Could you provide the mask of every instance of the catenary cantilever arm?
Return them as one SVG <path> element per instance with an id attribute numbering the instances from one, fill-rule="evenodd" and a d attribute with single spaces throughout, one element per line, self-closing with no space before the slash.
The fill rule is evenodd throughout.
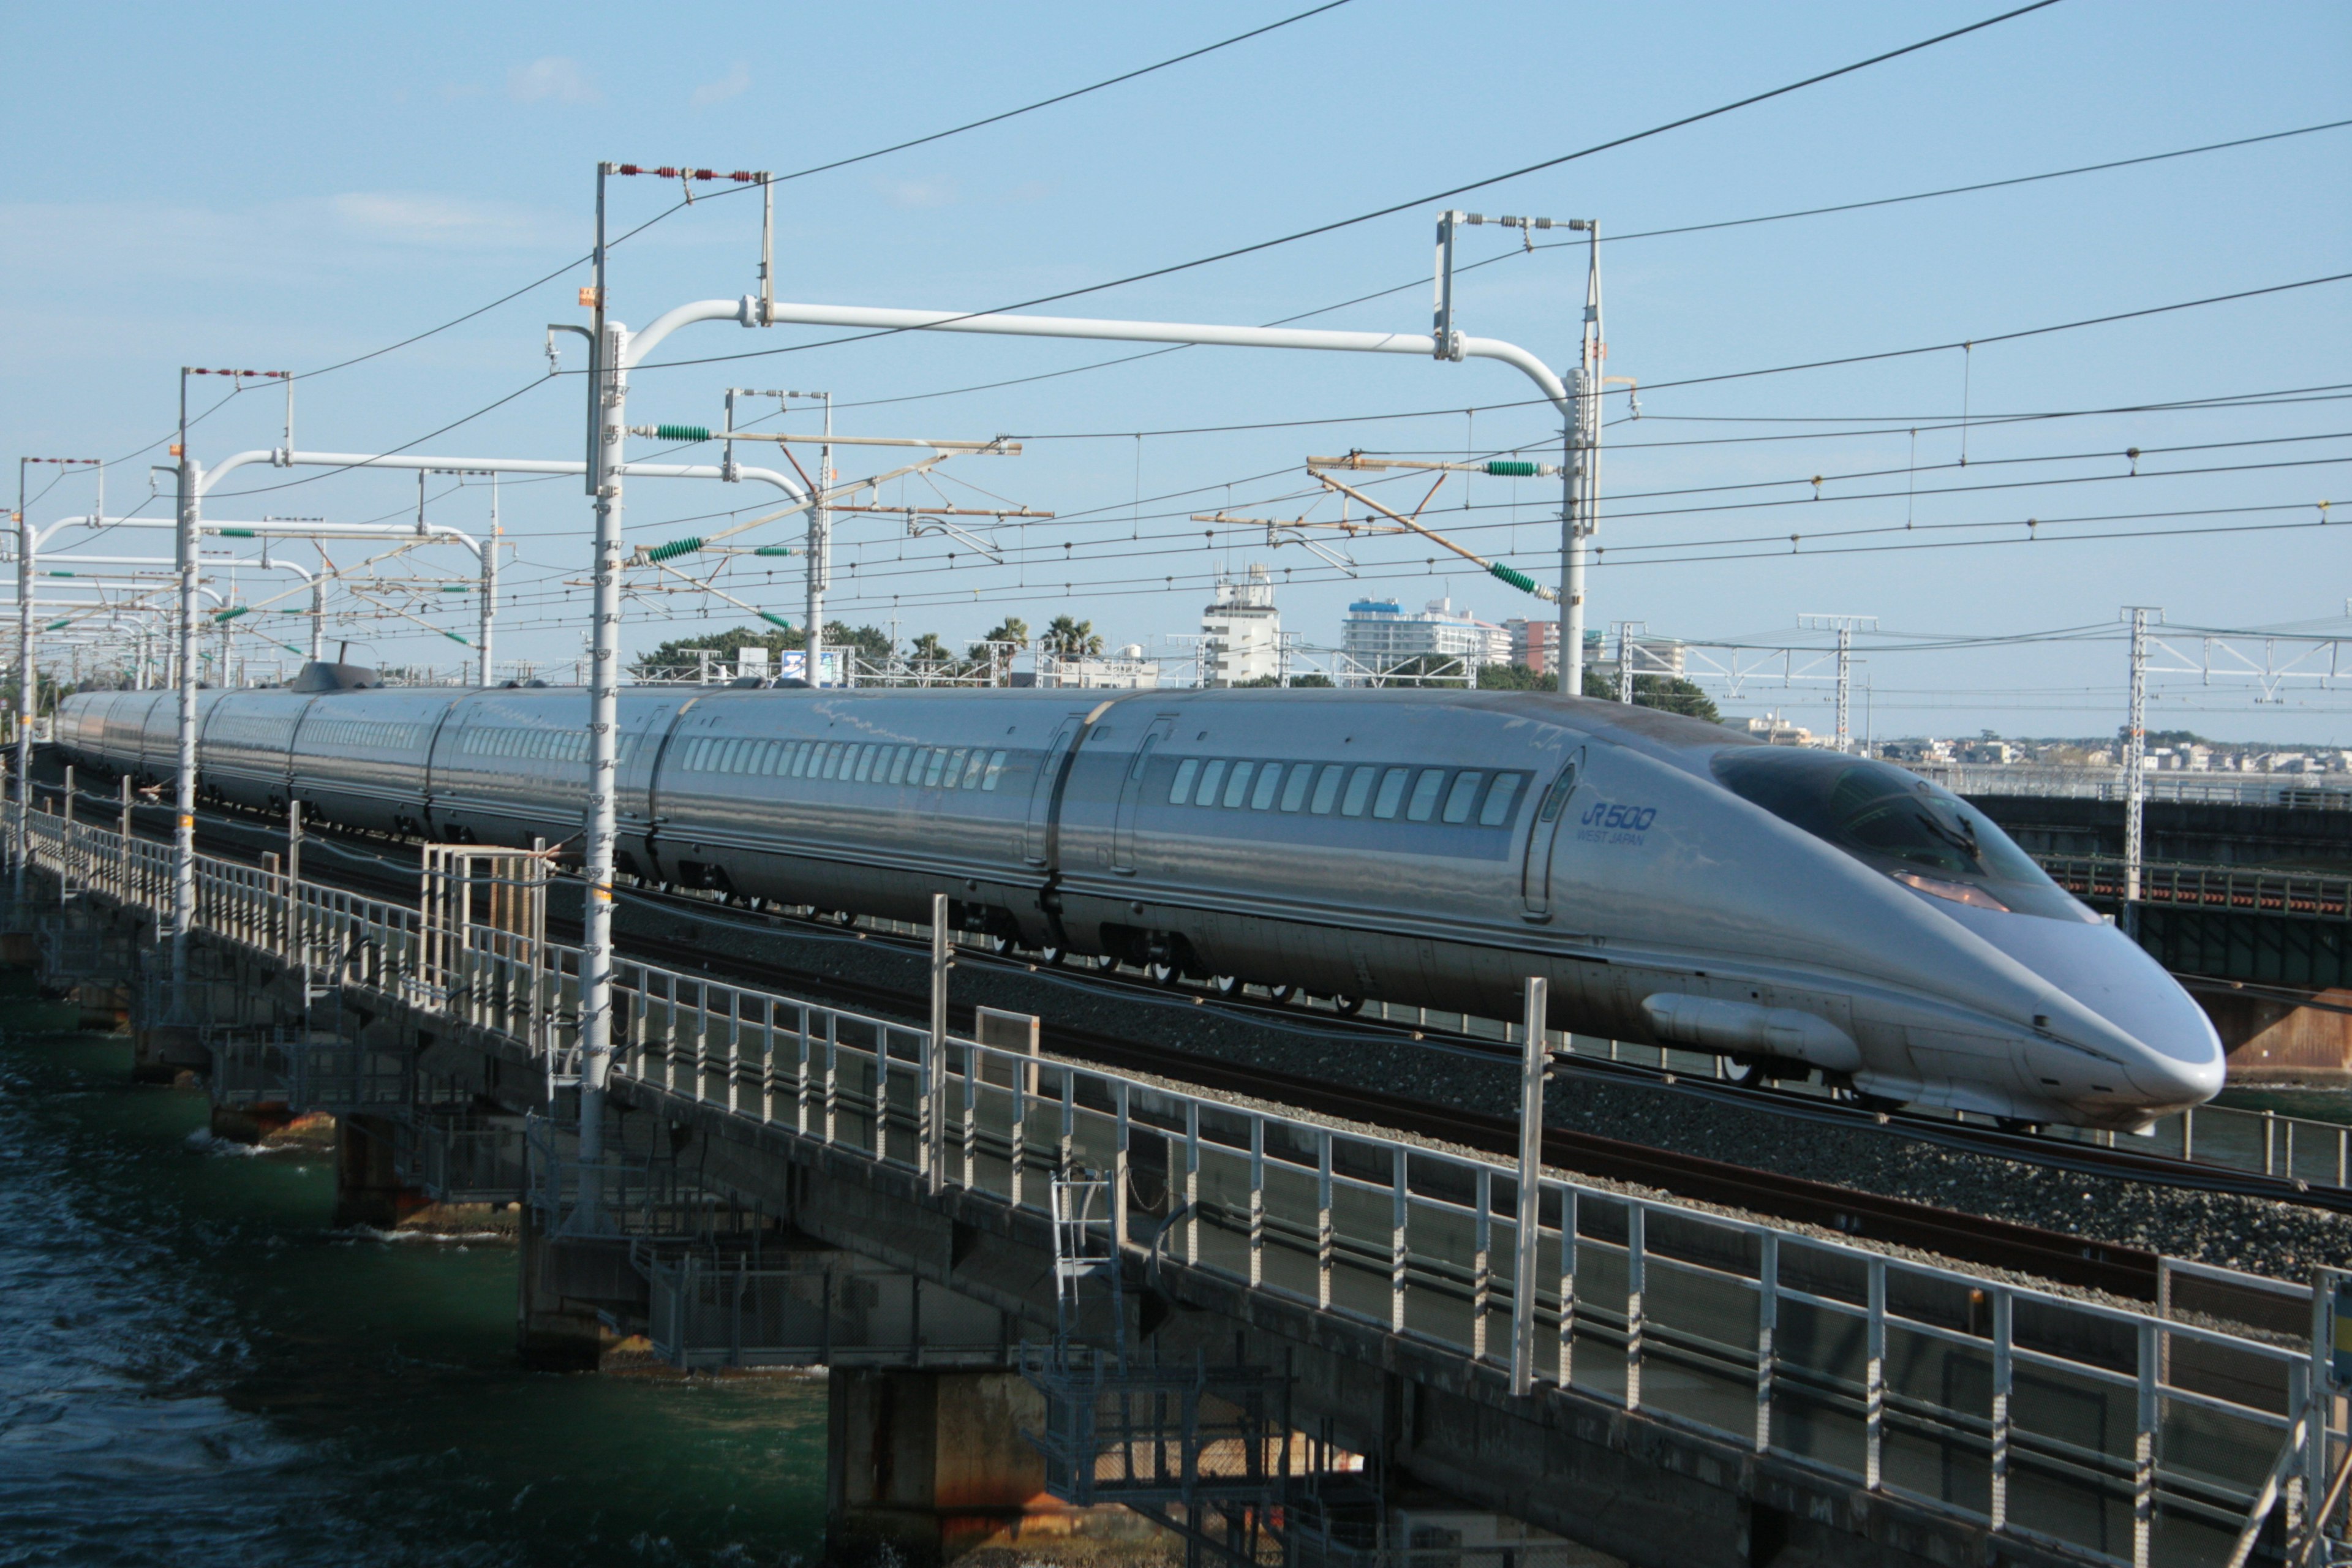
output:
<path id="1" fill-rule="evenodd" d="M 663 314 L 630 341 L 625 369 L 638 367 L 649 351 L 677 328 L 699 321 L 733 319 L 747 326 L 785 323 L 900 331 L 933 331 L 983 334 L 1433 356 L 1436 345 L 1430 334 L 1370 332 L 910 310 L 779 302 L 764 307 L 747 296 L 740 300 L 699 300 Z M 1564 416 L 1571 413 L 1569 392 L 1559 378 L 1531 352 L 1500 340 L 1467 337 L 1459 340 L 1463 357 L 1492 359 L 1521 370 Z"/>

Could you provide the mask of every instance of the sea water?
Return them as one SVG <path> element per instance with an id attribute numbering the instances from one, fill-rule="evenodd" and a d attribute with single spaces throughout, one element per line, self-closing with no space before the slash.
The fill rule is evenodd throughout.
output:
<path id="1" fill-rule="evenodd" d="M 789 1563 L 814 1560 L 821 1550 L 826 1397 L 822 1381 L 795 1375 L 704 1377 L 531 1373 L 514 1360 L 517 1250 L 490 1237 L 432 1240 L 331 1229 L 332 1163 L 318 1152 L 258 1152 L 210 1138 L 202 1092 L 131 1083 L 129 1044 L 117 1037 L 21 1037 L 0 1043 L 0 1563 L 401 1564 Z"/>

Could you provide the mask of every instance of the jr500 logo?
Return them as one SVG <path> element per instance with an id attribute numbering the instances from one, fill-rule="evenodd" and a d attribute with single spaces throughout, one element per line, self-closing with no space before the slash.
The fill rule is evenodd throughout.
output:
<path id="1" fill-rule="evenodd" d="M 1656 816 L 1657 808 L 1600 801 L 1589 807 L 1580 819 L 1582 826 L 1601 829 L 1619 829 L 1634 832 L 1646 831 Z"/>

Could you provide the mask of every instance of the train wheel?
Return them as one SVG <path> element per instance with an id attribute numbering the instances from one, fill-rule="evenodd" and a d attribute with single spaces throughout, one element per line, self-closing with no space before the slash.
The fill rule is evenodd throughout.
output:
<path id="1" fill-rule="evenodd" d="M 990 952 L 1001 956 L 1009 954 L 1013 951 L 1015 944 L 1012 938 L 997 933 L 987 940 Z"/>
<path id="2" fill-rule="evenodd" d="M 1172 989 L 1177 985 L 1181 973 L 1174 964 L 1155 961 L 1145 964 L 1145 973 L 1153 984 L 1163 988 Z"/>
<path id="3" fill-rule="evenodd" d="M 1064 962 L 1066 956 L 1066 951 L 1059 946 L 1048 945 L 1038 950 L 1036 956 L 1040 965 L 1044 967 L 1059 967 Z"/>
<path id="4" fill-rule="evenodd" d="M 1094 968 L 1098 972 L 1107 973 L 1115 971 L 1118 966 L 1119 961 L 1117 955 L 1107 953 L 1094 955 L 1091 961 Z"/>
<path id="5" fill-rule="evenodd" d="M 2030 1135 L 2038 1134 L 2042 1127 L 2041 1123 L 2021 1118 L 1996 1117 L 1996 1125 L 1999 1131 L 2007 1133 Z"/>
<path id="6" fill-rule="evenodd" d="M 1276 1005 L 1286 1005 L 1291 1001 L 1297 994 L 1295 985 L 1285 984 L 1268 987 L 1269 997 Z"/>
<path id="7" fill-rule="evenodd" d="M 1755 1058 L 1727 1057 L 1722 1058 L 1723 1066 L 1722 1080 L 1739 1088 L 1761 1088 L 1768 1082 L 1762 1063 Z"/>
<path id="8" fill-rule="evenodd" d="M 1237 997 L 1243 994 L 1244 983 L 1232 975 L 1219 975 L 1212 978 L 1210 984 L 1212 989 L 1222 997 Z"/>
<path id="9" fill-rule="evenodd" d="M 1335 995 L 1330 999 L 1336 1011 L 1344 1016 L 1354 1016 L 1360 1012 L 1363 1005 L 1363 998 L 1343 995 Z"/>
<path id="10" fill-rule="evenodd" d="M 844 910 L 834 911 L 831 916 L 832 921 L 845 929 L 856 928 L 858 917 L 855 911 Z"/>

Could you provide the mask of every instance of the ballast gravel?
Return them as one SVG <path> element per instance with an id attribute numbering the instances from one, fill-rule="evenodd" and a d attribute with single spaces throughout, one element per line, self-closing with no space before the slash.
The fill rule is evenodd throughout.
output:
<path id="1" fill-rule="evenodd" d="M 2241 1194 L 2195 1192 L 2137 1180 L 2072 1173 L 1993 1155 L 1939 1148 L 1889 1131 L 1827 1127 L 1651 1086 L 1559 1075 L 1547 1090 L 1547 1124 L 2275 1278 L 2303 1280 L 2315 1266 L 2352 1267 L 2352 1216 Z M 950 980 L 954 1002 L 1039 1016 L 1047 1049 L 1058 1026 L 1167 1049 L 1169 1077 L 1181 1080 L 1182 1054 L 1288 1073 L 1489 1115 L 1516 1114 L 1517 1068 L 1425 1042 L 1361 1037 L 1323 1014 L 1227 1005 L 1192 990 L 1160 993 L 1076 971 L 966 959 Z M 697 918 L 676 906 L 623 897 L 615 933 L 691 942 L 712 955 L 777 968 L 780 987 L 800 975 L 919 993 L 927 984 L 928 955 L 901 942 L 784 922 Z"/>

